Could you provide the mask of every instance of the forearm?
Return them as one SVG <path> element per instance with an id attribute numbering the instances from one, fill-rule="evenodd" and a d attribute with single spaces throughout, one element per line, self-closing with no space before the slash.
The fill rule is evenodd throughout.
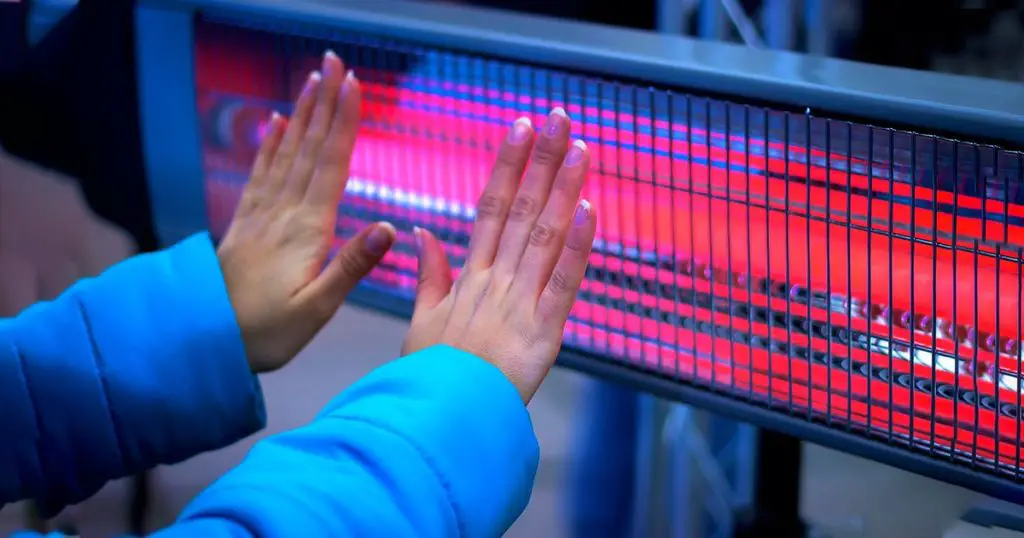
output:
<path id="1" fill-rule="evenodd" d="M 259 442 L 244 462 L 196 499 L 175 526 L 164 531 L 166 536 L 204 534 L 210 536 L 267 536 L 300 535 L 426 537 L 489 537 L 501 535 L 515 520 L 527 504 L 538 461 L 538 448 L 528 414 L 516 389 L 496 368 L 482 360 L 450 348 L 436 347 L 384 366 L 343 393 L 310 425 Z"/>
<path id="2" fill-rule="evenodd" d="M 264 424 L 264 410 L 258 382 L 248 369 L 242 342 L 209 239 L 198 235 L 167 251 L 131 258 L 98 277 L 78 283 L 54 301 L 34 305 L 15 318 L 0 320 L 0 402 L 6 414 L 0 429 L 4 443 L 0 466 L 0 504 L 26 498 L 39 498 L 52 511 L 88 497 L 107 481 L 157 465 L 177 462 L 206 450 L 219 448 L 259 429 Z"/>

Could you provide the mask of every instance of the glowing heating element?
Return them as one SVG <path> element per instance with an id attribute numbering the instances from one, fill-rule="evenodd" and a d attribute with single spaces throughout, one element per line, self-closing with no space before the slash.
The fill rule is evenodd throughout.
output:
<path id="1" fill-rule="evenodd" d="M 209 214 L 215 233 L 221 233 L 231 215 L 270 110 L 288 111 L 289 102 L 328 44 L 354 67 L 364 87 L 364 124 L 339 222 L 339 241 L 370 221 L 387 219 L 399 228 L 399 241 L 370 282 L 406 299 L 414 296 L 416 267 L 411 227 L 430 228 L 444 241 L 456 267 L 464 255 L 477 201 L 498 144 L 512 121 L 525 114 L 539 124 L 552 106 L 564 106 L 574 121 L 574 137 L 586 140 L 594 157 L 585 196 L 599 208 L 598 236 L 587 277 L 566 330 L 566 346 L 795 414 L 1013 476 L 1021 472 L 1022 248 L 1024 244 L 1024 168 L 1020 154 L 997 148 L 785 112 L 357 36 L 330 44 L 261 34 L 206 23 L 197 26 L 197 112 L 202 122 Z"/>

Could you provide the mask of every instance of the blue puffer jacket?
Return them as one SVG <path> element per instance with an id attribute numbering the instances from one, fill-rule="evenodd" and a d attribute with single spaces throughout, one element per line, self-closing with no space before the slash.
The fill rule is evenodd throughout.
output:
<path id="1" fill-rule="evenodd" d="M 249 372 L 242 343 L 211 241 L 199 234 L 166 251 L 132 258 L 94 279 L 81 282 L 54 301 L 35 305 L 16 318 L 0 320 L 0 505 L 34 497 L 51 513 L 88 497 L 108 481 L 224 446 L 260 429 L 266 421 L 259 380 Z M 538 448 L 530 418 L 516 390 L 497 369 L 477 357 L 440 345 L 387 364 L 343 392 L 309 425 L 259 441 L 242 463 L 197 497 L 174 525 L 157 534 L 166 537 L 184 536 L 499 537 L 527 505 L 538 462 Z"/>

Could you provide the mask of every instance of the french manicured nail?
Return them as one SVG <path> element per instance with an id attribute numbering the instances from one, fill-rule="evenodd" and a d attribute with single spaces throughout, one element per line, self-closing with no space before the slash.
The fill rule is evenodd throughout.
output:
<path id="1" fill-rule="evenodd" d="M 423 249 L 423 230 L 417 226 L 413 228 L 414 241 L 417 253 L 421 253 Z"/>
<path id="2" fill-rule="evenodd" d="M 581 162 L 586 152 L 587 146 L 582 140 L 575 140 L 572 144 L 566 158 L 565 166 L 575 166 Z"/>
<path id="3" fill-rule="evenodd" d="M 325 51 L 323 58 L 322 68 L 325 73 L 331 72 L 333 70 L 337 68 L 340 63 L 335 60 L 339 60 L 338 55 L 329 49 Z"/>
<path id="4" fill-rule="evenodd" d="M 526 141 L 531 134 L 532 130 L 532 123 L 528 117 L 521 117 L 514 122 L 509 137 L 509 142 L 515 145 L 521 144 Z"/>
<path id="5" fill-rule="evenodd" d="M 548 137 L 554 137 L 559 133 L 568 117 L 565 111 L 562 107 L 555 107 L 548 116 L 545 132 Z"/>
<path id="6" fill-rule="evenodd" d="M 304 91 L 309 92 L 314 91 L 323 77 L 319 71 L 312 71 L 309 75 L 305 84 Z"/>
<path id="7" fill-rule="evenodd" d="M 352 89 L 355 85 L 356 81 L 355 73 L 351 70 L 348 71 L 342 85 L 342 96 L 347 95 Z"/>
<path id="8" fill-rule="evenodd" d="M 591 212 L 591 204 L 585 199 L 581 199 L 577 206 L 573 218 L 573 226 L 581 226 L 586 223 Z"/>
<path id="9" fill-rule="evenodd" d="M 390 223 L 385 222 L 376 224 L 366 238 L 365 243 L 365 248 L 370 254 L 377 255 L 383 254 L 389 249 L 395 234 L 395 229 Z"/>

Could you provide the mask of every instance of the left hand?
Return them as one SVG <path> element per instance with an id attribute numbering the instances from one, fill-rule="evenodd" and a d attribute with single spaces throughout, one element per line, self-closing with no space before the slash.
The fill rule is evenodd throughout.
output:
<path id="1" fill-rule="evenodd" d="M 299 96 L 290 121 L 275 114 L 258 153 L 248 183 L 218 253 L 227 288 L 243 338 L 252 371 L 265 372 L 283 367 L 312 339 L 339 308 L 350 291 L 378 263 L 396 239 L 392 225 L 380 222 L 364 229 L 341 248 L 334 259 L 324 268 L 335 232 L 339 204 L 345 187 L 360 121 L 361 100 L 359 83 L 332 52 L 325 53 L 321 72 L 312 72 Z"/>

